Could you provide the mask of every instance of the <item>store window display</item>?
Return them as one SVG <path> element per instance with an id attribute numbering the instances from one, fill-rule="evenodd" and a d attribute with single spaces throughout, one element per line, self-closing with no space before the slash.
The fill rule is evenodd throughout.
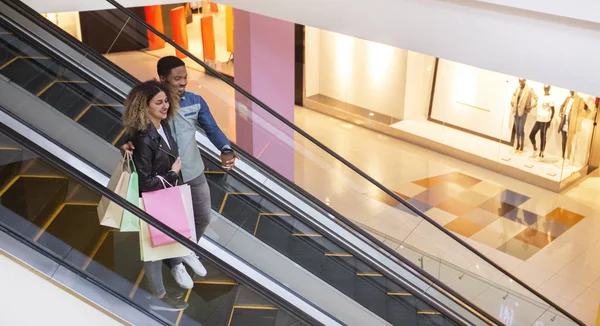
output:
<path id="1" fill-rule="evenodd" d="M 572 180 L 571 175 L 586 175 L 596 110 L 595 97 L 557 87 L 478 68 L 439 58 L 436 74 L 435 91 L 432 99 L 429 120 L 443 125 L 447 128 L 459 129 L 470 136 L 471 144 L 465 141 L 462 150 L 500 164 L 526 172 L 546 181 L 560 184 Z M 469 110 L 470 106 L 480 108 L 479 110 Z M 482 147 L 475 148 L 472 143 L 478 143 Z"/>
<path id="2" fill-rule="evenodd" d="M 554 191 L 560 191 L 588 173 L 589 158 L 592 145 L 597 106 L 595 97 L 522 77 L 512 76 L 468 65 L 312 28 L 306 26 L 303 106 L 395 137 L 415 144 Z"/>

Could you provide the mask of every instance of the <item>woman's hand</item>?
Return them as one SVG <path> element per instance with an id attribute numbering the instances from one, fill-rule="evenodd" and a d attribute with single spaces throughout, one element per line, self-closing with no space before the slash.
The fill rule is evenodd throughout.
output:
<path id="1" fill-rule="evenodd" d="M 175 173 L 179 174 L 181 170 L 181 158 L 180 160 L 179 156 L 173 164 L 171 168 L 171 170 L 177 172 Z"/>

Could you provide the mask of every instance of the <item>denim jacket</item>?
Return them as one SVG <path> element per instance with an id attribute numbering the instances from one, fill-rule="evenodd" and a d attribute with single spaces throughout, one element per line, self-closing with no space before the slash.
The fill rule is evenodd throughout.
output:
<path id="1" fill-rule="evenodd" d="M 174 120 L 170 121 L 171 131 L 178 145 L 182 164 L 181 172 L 183 177 L 184 182 L 188 182 L 198 177 L 203 173 L 204 167 L 203 161 L 197 145 L 195 136 L 196 130 L 196 120 L 204 131 L 209 139 L 218 149 L 222 150 L 226 148 L 230 148 L 230 142 L 218 126 L 210 111 L 207 103 L 202 97 L 196 94 L 186 91 L 180 101 L 180 111 Z"/>

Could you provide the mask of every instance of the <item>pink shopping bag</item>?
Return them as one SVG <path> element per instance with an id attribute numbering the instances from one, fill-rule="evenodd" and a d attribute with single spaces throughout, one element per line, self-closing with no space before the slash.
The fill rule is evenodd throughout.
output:
<path id="1" fill-rule="evenodd" d="M 152 216 L 190 240 L 192 236 L 186 213 L 185 203 L 182 198 L 182 186 L 177 186 L 156 191 L 142 193 L 145 211 Z M 152 247 L 156 247 L 173 243 L 176 241 L 152 226 L 149 225 L 150 236 Z"/>

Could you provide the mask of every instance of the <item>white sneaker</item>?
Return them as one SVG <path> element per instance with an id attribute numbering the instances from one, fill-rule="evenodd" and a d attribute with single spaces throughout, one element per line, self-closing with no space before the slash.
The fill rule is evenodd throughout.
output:
<path id="1" fill-rule="evenodd" d="M 183 258 L 183 262 L 187 265 L 193 270 L 195 274 L 201 277 L 203 277 L 207 275 L 207 271 L 200 261 L 198 257 L 193 253 L 191 254 L 181 258 Z"/>
<path id="2" fill-rule="evenodd" d="M 171 273 L 176 282 L 181 288 L 186 289 L 192 289 L 194 284 L 192 279 L 183 265 L 184 264 L 179 264 L 177 265 L 171 269 Z"/>

